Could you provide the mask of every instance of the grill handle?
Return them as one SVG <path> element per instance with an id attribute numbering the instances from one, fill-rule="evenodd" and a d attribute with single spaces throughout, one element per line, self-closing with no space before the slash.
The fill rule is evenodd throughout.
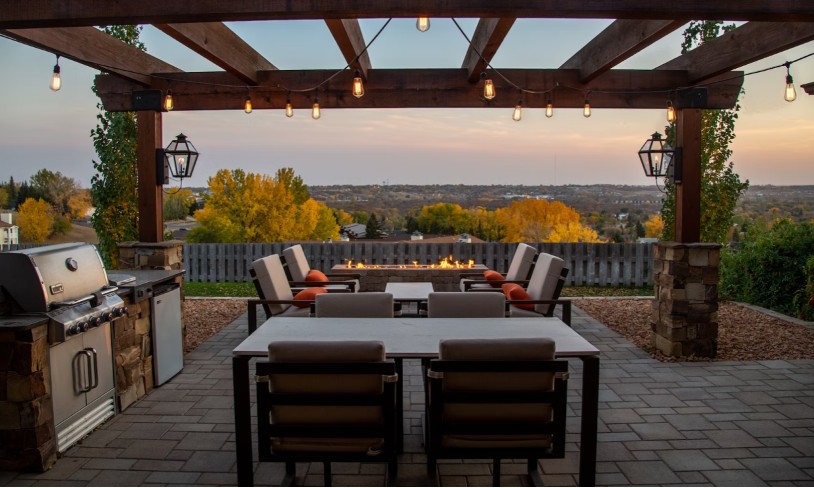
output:
<path id="1" fill-rule="evenodd" d="M 51 302 L 51 307 L 60 307 L 73 306 L 99 298 L 96 294 L 89 294 L 91 295 L 84 296 L 71 301 L 59 301 Z M 105 296 L 115 293 L 118 289 L 118 287 L 112 286 L 108 286 L 100 291 L 100 293 Z"/>
<path id="2" fill-rule="evenodd" d="M 89 385 L 87 376 L 89 375 L 92 368 L 92 362 L 93 360 L 91 352 L 87 349 L 80 351 L 75 355 L 73 363 L 74 369 L 74 387 L 77 394 L 88 392 L 93 388 Z"/>
<path id="3" fill-rule="evenodd" d="M 90 384 L 87 391 L 89 391 L 97 387 L 99 382 L 98 367 L 98 356 L 97 352 L 95 348 L 86 348 L 85 351 L 89 353 L 90 369 L 88 370 L 92 372 Z"/>

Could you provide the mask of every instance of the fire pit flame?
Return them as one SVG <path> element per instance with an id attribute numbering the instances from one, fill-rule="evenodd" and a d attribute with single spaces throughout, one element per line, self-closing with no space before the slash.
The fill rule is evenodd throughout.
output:
<path id="1" fill-rule="evenodd" d="M 413 260 L 410 265 L 404 264 L 382 265 L 370 265 L 360 262 L 356 263 L 349 257 L 346 266 L 349 269 L 367 269 L 392 268 L 405 269 L 409 268 L 444 269 L 470 269 L 475 266 L 475 262 L 471 259 L 464 263 L 459 260 L 454 260 L 452 255 L 441 259 L 438 264 L 432 263 L 424 265 L 419 264 L 418 260 Z"/>

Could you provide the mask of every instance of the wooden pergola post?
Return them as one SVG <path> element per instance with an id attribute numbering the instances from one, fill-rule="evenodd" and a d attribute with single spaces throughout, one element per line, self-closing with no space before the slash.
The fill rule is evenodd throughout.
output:
<path id="1" fill-rule="evenodd" d="M 676 184 L 675 219 L 675 241 L 682 243 L 693 243 L 700 242 L 701 167 L 701 109 L 682 109 L 677 111 L 676 132 L 676 146 L 682 148 L 682 169 L 681 182 Z"/>
<path id="2" fill-rule="evenodd" d="M 162 113 L 155 111 L 138 111 L 137 116 L 137 123 L 138 127 L 137 140 L 138 196 L 138 207 L 139 213 L 138 224 L 139 242 L 156 243 L 163 241 L 163 194 L 162 189 L 163 181 L 159 181 L 157 173 L 156 149 L 163 147 L 162 138 Z"/>

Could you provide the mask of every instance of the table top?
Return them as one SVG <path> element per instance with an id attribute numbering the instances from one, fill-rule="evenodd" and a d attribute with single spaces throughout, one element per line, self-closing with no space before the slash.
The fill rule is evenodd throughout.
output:
<path id="1" fill-rule="evenodd" d="M 434 291 L 433 284 L 430 282 L 388 282 L 385 288 L 385 292 L 393 294 L 394 300 L 401 300 L 414 301 L 427 300 L 429 294 Z"/>
<path id="2" fill-rule="evenodd" d="M 380 340 L 384 342 L 387 356 L 393 358 L 408 358 L 437 357 L 440 339 L 524 338 L 546 337 L 555 340 L 557 357 L 573 357 L 598 356 L 599 350 L 556 317 L 522 318 L 323 318 L 274 317 L 269 319 L 232 351 L 234 356 L 266 356 L 268 344 L 273 340 Z"/>

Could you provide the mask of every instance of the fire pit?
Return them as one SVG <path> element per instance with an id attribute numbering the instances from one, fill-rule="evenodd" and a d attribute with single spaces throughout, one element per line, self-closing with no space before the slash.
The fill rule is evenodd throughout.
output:
<path id="1" fill-rule="evenodd" d="M 476 264 L 472 261 L 464 263 L 456 261 L 450 258 L 444 258 L 437 264 L 420 264 L 416 261 L 408 264 L 394 264 L 372 265 L 350 261 L 346 264 L 336 265 L 331 269 L 332 273 L 353 273 L 361 275 L 360 291 L 384 291 L 388 282 L 432 282 L 435 291 L 458 291 L 461 274 L 481 273 L 489 268 L 481 264 Z"/>

